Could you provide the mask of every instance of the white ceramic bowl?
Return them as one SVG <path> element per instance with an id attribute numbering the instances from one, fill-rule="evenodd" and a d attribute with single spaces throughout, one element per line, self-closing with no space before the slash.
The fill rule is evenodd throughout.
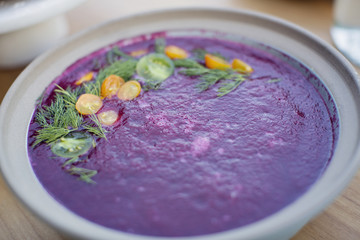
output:
<path id="1" fill-rule="evenodd" d="M 339 133 L 337 145 L 331 162 L 323 175 L 302 197 L 275 214 L 255 223 L 236 229 L 204 236 L 177 238 L 181 239 L 211 240 L 220 239 L 287 239 L 294 235 L 304 224 L 328 205 L 344 188 L 358 169 L 360 158 L 360 121 L 360 98 L 359 85 L 356 72 L 343 56 L 325 42 L 299 27 L 279 19 L 254 12 L 197 8 L 158 11 L 135 15 L 109 22 L 86 31 L 74 37 L 38 58 L 28 66 L 11 87 L 5 98 L 1 107 L 0 124 L 0 164 L 3 175 L 10 187 L 23 203 L 41 218 L 59 230 L 74 237 L 89 239 L 123 239 L 130 240 L 161 239 L 161 238 L 128 234 L 103 227 L 88 221 L 72 213 L 52 198 L 39 183 L 31 168 L 27 155 L 27 129 L 34 107 L 35 101 L 40 95 L 45 87 L 68 66 L 80 58 L 102 47 L 119 40 L 157 31 L 183 29 L 203 29 L 214 30 L 247 37 L 285 52 L 313 70 L 326 86 L 333 98 L 337 107 L 339 118 Z"/>
<path id="2" fill-rule="evenodd" d="M 14 0 L 10 1 L 0 1 L 0 68 L 10 68 L 22 66 L 28 63 L 45 50 L 50 48 L 58 41 L 68 34 L 68 24 L 63 14 L 67 11 L 77 6 L 86 0 L 54 0 L 50 1 L 44 0 Z"/>

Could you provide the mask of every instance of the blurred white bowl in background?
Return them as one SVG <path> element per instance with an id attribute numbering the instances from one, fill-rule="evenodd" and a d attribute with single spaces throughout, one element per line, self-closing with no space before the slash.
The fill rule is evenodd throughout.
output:
<path id="1" fill-rule="evenodd" d="M 0 68 L 12 68 L 26 65 L 28 63 L 41 53 L 53 45 L 62 38 L 68 34 L 68 25 L 66 19 L 62 14 L 84 2 L 86 0 L 53 0 L 49 1 L 45 0 L 10 0 L 0 1 Z"/>

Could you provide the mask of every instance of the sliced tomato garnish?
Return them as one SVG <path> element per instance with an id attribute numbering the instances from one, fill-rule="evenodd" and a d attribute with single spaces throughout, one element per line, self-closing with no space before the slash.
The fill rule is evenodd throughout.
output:
<path id="1" fill-rule="evenodd" d="M 140 94 L 141 90 L 141 86 L 139 82 L 134 80 L 131 80 L 123 84 L 119 90 L 117 95 L 119 99 L 124 100 L 131 100 L 135 98 Z"/>
<path id="2" fill-rule="evenodd" d="M 236 71 L 243 73 L 249 73 L 253 72 L 253 68 L 250 65 L 239 59 L 234 59 L 232 63 L 232 68 Z"/>
<path id="3" fill-rule="evenodd" d="M 94 114 L 99 111 L 103 104 L 103 103 L 100 97 L 96 95 L 90 94 L 81 94 L 76 103 L 75 107 L 80 114 L 85 115 Z"/>
<path id="4" fill-rule="evenodd" d="M 110 98 L 115 95 L 116 95 L 122 84 L 123 85 L 125 83 L 124 79 L 119 76 L 115 75 L 109 75 L 103 82 L 101 88 L 101 96 L 104 98 Z"/>
<path id="5" fill-rule="evenodd" d="M 209 54 L 205 54 L 205 64 L 207 68 L 214 69 L 224 70 L 232 67 L 231 66 L 226 60 L 225 60 L 219 57 Z"/>
<path id="6" fill-rule="evenodd" d="M 184 59 L 188 57 L 188 52 L 185 50 L 179 47 L 172 45 L 170 45 L 165 47 L 165 53 L 169 58 L 174 59 Z"/>
<path id="7" fill-rule="evenodd" d="M 118 113 L 113 110 L 107 110 L 109 111 L 104 111 L 100 113 L 97 114 L 97 116 L 101 124 L 109 126 L 115 123 L 118 118 Z"/>
<path id="8" fill-rule="evenodd" d="M 93 79 L 94 73 L 95 72 L 89 72 L 83 76 L 75 82 L 76 85 L 80 85 L 85 82 L 91 81 Z"/>

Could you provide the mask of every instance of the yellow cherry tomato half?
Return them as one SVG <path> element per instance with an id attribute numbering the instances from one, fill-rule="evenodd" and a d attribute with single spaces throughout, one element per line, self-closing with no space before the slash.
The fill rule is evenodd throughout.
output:
<path id="1" fill-rule="evenodd" d="M 141 86 L 139 82 L 134 80 L 130 80 L 121 86 L 119 90 L 117 95 L 119 99 L 124 100 L 131 100 L 135 98 L 140 94 L 141 90 Z"/>
<path id="2" fill-rule="evenodd" d="M 187 51 L 179 47 L 172 45 L 170 45 L 165 47 L 165 53 L 169 58 L 174 59 L 184 59 L 188 57 L 188 55 Z"/>
<path id="3" fill-rule="evenodd" d="M 83 76 L 75 82 L 76 85 L 80 85 L 85 82 L 87 82 L 93 79 L 94 72 L 93 74 L 93 72 L 89 72 Z"/>
<path id="4" fill-rule="evenodd" d="M 103 103 L 100 97 L 96 95 L 90 94 L 82 94 L 78 99 L 75 106 L 76 109 L 80 114 L 85 115 L 94 114 L 99 111 L 100 108 L 102 107 Z"/>
<path id="5" fill-rule="evenodd" d="M 224 70 L 232 67 L 231 66 L 226 60 L 225 60 L 216 56 L 209 54 L 205 54 L 205 64 L 207 68 L 214 69 Z"/>
<path id="6" fill-rule="evenodd" d="M 249 65 L 243 61 L 239 59 L 234 59 L 232 63 L 232 68 L 236 71 L 243 73 L 249 73 L 253 72 L 253 68 Z"/>
<path id="7" fill-rule="evenodd" d="M 97 114 L 97 116 L 101 124 L 109 126 L 115 123 L 118 118 L 118 113 L 113 110 L 107 110 L 109 111 L 104 111 L 100 113 Z"/>
<path id="8" fill-rule="evenodd" d="M 104 98 L 110 98 L 115 95 L 116 95 L 121 86 L 125 83 L 124 79 L 116 75 L 109 75 L 103 82 L 101 88 L 101 96 Z"/>

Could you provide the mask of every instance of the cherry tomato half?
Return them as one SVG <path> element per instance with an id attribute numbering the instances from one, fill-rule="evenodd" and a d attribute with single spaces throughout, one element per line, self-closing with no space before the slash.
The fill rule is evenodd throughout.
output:
<path id="1" fill-rule="evenodd" d="M 116 95 L 122 84 L 123 85 L 125 83 L 124 79 L 119 76 L 115 75 L 109 75 L 103 82 L 101 88 L 101 96 L 104 98 L 110 98 L 115 95 Z"/>
<path id="2" fill-rule="evenodd" d="M 99 96 L 91 94 L 81 94 L 76 103 L 75 107 L 80 114 L 85 115 L 94 114 L 99 111 L 103 104 L 101 99 Z"/>
<path id="3" fill-rule="evenodd" d="M 75 82 L 76 85 L 80 85 L 85 82 L 87 82 L 93 79 L 94 72 L 93 74 L 93 72 L 89 72 L 83 76 Z"/>
<path id="4" fill-rule="evenodd" d="M 121 86 L 117 95 L 119 99 L 124 100 L 131 100 L 135 98 L 139 95 L 141 91 L 141 87 L 140 83 L 134 80 L 130 80 Z"/>
<path id="5" fill-rule="evenodd" d="M 239 59 L 234 59 L 232 63 L 232 68 L 236 71 L 243 73 L 249 73 L 253 72 L 253 68 L 249 65 L 243 61 Z"/>
<path id="6" fill-rule="evenodd" d="M 232 67 L 231 66 L 226 60 L 225 60 L 216 56 L 209 54 L 205 54 L 205 64 L 207 68 L 214 69 L 224 70 Z"/>
<path id="7" fill-rule="evenodd" d="M 188 55 L 187 51 L 179 47 L 172 45 L 170 45 L 165 47 L 165 53 L 169 58 L 174 59 L 184 59 L 188 57 Z"/>
<path id="8" fill-rule="evenodd" d="M 109 110 L 97 114 L 97 116 L 101 124 L 109 126 L 115 123 L 118 118 L 118 113 L 113 110 Z"/>

